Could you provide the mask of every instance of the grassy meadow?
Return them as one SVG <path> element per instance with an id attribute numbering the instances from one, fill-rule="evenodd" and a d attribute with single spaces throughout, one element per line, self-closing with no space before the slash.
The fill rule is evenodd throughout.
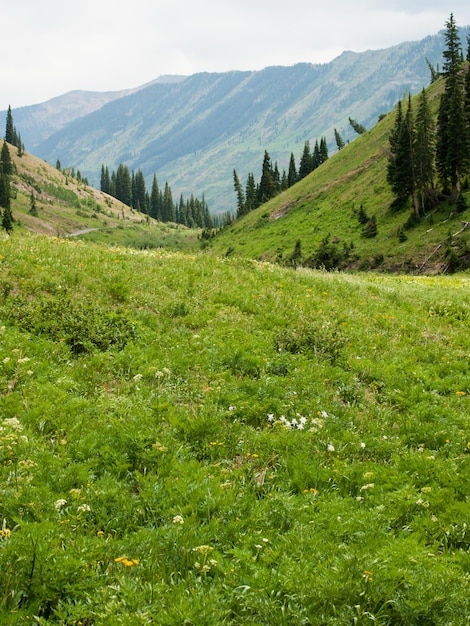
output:
<path id="1" fill-rule="evenodd" d="M 290 269 L 238 258 L 114 247 L 16 232 L 0 241 L 0 623 L 10 626 L 29 624 L 96 625 L 231 625 L 461 625 L 470 623 L 470 334 L 470 276 L 462 274 L 444 277 L 357 275 Z"/>

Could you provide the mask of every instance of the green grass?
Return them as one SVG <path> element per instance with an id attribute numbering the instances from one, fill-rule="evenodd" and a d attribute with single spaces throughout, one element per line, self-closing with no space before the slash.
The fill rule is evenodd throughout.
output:
<path id="1" fill-rule="evenodd" d="M 16 233 L 0 241 L 0 622 L 7 624 L 295 624 L 468 625 L 470 560 L 469 501 L 470 293 L 468 276 L 432 277 L 353 275 L 287 269 L 255 261 L 116 247 Z"/>

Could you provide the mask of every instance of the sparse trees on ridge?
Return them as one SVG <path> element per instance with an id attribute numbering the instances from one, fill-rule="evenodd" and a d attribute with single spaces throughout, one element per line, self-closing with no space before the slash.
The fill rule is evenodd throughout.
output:
<path id="1" fill-rule="evenodd" d="M 284 190 L 290 187 L 313 171 L 329 158 L 326 138 L 322 137 L 320 141 L 316 140 L 313 153 L 310 147 L 310 142 L 306 139 L 299 163 L 299 168 L 297 172 L 294 154 L 290 154 L 288 173 L 284 170 L 281 175 L 276 161 L 273 167 L 268 150 L 264 152 L 260 181 L 257 185 L 253 174 L 249 172 L 244 192 L 237 171 L 233 170 L 234 189 L 237 196 L 237 209 L 236 214 L 237 218 L 248 213 Z"/>

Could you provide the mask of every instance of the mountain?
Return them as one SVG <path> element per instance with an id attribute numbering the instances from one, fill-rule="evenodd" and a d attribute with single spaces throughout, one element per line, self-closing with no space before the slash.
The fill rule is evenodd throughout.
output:
<path id="1" fill-rule="evenodd" d="M 101 92 L 74 90 L 42 103 L 15 109 L 14 115 L 15 123 L 21 134 L 22 140 L 31 152 L 35 153 L 37 146 L 47 139 L 53 134 L 62 129 L 72 122 L 100 109 L 108 103 L 135 93 L 154 84 L 163 83 L 171 84 L 185 79 L 184 76 L 165 75 L 161 76 L 150 82 L 135 88 L 117 91 Z"/>
<path id="2" fill-rule="evenodd" d="M 325 136 L 334 151 L 334 128 L 338 129 L 346 142 L 355 136 L 347 120 L 352 117 L 370 129 L 380 114 L 387 113 L 406 90 L 415 93 L 430 81 L 429 61 L 435 68 L 440 63 L 444 46 L 443 32 L 420 41 L 408 42 L 390 48 L 360 53 L 345 52 L 330 63 L 319 65 L 304 63 L 289 67 L 269 67 L 259 71 L 234 71 L 220 74 L 200 73 L 179 81 L 153 84 L 123 97 L 116 98 L 92 112 L 68 123 L 34 147 L 35 154 L 53 163 L 59 158 L 61 163 L 79 169 L 93 184 L 98 185 L 102 162 L 114 170 L 121 161 L 134 170 L 141 169 L 149 185 L 155 172 L 161 184 L 167 179 L 175 193 L 205 195 L 211 212 L 233 210 L 235 202 L 232 180 L 234 168 L 243 179 L 251 170 L 258 176 L 265 148 L 281 169 L 287 166 L 291 151 L 299 159 L 305 141 Z M 22 124 L 15 113 L 15 124 L 24 138 Z M 467 31 L 462 30 L 462 41 Z"/>

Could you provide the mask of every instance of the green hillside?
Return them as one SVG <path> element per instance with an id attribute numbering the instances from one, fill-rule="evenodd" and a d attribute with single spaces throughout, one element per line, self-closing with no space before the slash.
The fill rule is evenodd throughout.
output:
<path id="1" fill-rule="evenodd" d="M 388 271 L 418 271 L 433 272 L 445 269 L 449 247 L 465 246 L 469 236 L 468 229 L 450 241 L 449 234 L 453 235 L 462 229 L 462 222 L 470 219 L 470 211 L 457 214 L 453 205 L 443 202 L 418 223 L 409 229 L 407 224 L 412 207 L 395 213 L 391 208 L 393 197 L 386 179 L 388 140 L 395 118 L 395 112 L 391 112 L 366 133 L 359 136 L 334 155 L 307 177 L 267 203 L 237 221 L 211 241 L 209 249 L 217 255 L 234 255 L 287 263 L 299 239 L 304 260 L 312 256 L 327 236 L 333 249 L 340 253 L 346 245 L 350 251 L 350 257 L 340 267 L 352 269 L 379 268 Z M 369 217 L 376 216 L 378 228 L 377 237 L 364 238 L 358 216 L 361 205 Z M 439 80 L 427 89 L 430 103 L 436 113 L 443 83 Z M 470 196 L 467 190 L 464 194 L 470 206 Z"/>
<path id="2" fill-rule="evenodd" d="M 73 236 L 106 244 L 119 244 L 139 248 L 157 248 L 161 247 L 176 250 L 184 250 L 192 248 L 197 244 L 197 232 L 180 225 L 157 222 L 137 211 L 133 210 L 113 197 L 89 186 L 69 173 L 68 169 L 60 170 L 28 153 L 18 156 L 16 148 L 10 146 L 9 151 L 14 167 L 14 173 L 11 179 L 12 197 L 11 201 L 13 216 L 15 220 L 14 232 L 22 232 L 26 231 L 61 237 Z M 33 195 L 37 214 L 31 215 L 31 199 Z"/>
<path id="3" fill-rule="evenodd" d="M 13 626 L 31 623 L 71 625 L 218 624 L 274 625 L 376 624 L 392 626 L 468 624 L 470 555 L 469 506 L 470 286 L 468 277 L 399 277 L 292 270 L 250 260 L 118 248 L 13 231 L 0 239 L 0 623 Z"/>

